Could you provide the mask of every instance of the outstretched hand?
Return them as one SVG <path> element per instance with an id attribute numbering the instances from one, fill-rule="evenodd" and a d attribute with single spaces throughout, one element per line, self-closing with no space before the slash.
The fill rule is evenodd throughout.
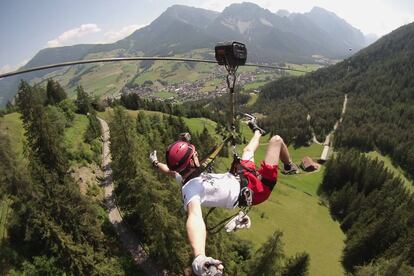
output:
<path id="1" fill-rule="evenodd" d="M 149 158 L 151 162 L 151 164 L 153 164 L 157 162 L 158 162 L 157 155 L 157 153 L 155 149 L 154 151 L 150 153 Z"/>
<path id="2" fill-rule="evenodd" d="M 184 133 L 180 133 L 179 135 L 179 139 L 186 142 L 190 142 L 191 141 L 191 137 L 190 133 L 186 132 Z"/>
<path id="3" fill-rule="evenodd" d="M 210 273 L 213 271 L 216 273 L 214 275 L 221 275 L 222 271 L 223 273 L 224 266 L 223 266 L 221 261 L 208 257 L 204 255 L 198 255 L 194 260 L 192 264 L 192 268 L 194 273 L 197 275 L 203 276 L 208 275 L 213 275 L 213 274 Z"/>

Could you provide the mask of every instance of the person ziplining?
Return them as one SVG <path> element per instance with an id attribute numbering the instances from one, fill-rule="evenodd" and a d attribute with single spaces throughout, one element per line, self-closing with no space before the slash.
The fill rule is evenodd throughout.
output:
<path id="1" fill-rule="evenodd" d="M 199 161 L 198 154 L 194 145 L 190 143 L 190 135 L 186 133 L 181 135 L 180 139 L 169 146 L 166 151 L 166 164 L 159 161 L 155 150 L 150 153 L 150 160 L 154 168 L 176 180 L 182 187 L 182 196 L 184 208 L 187 213 L 186 229 L 189 241 L 193 251 L 194 259 L 192 263 L 193 272 L 197 275 L 221 275 L 224 268 L 221 261 L 207 256 L 205 249 L 207 233 L 206 224 L 202 215 L 202 206 L 227 208 L 232 209 L 238 207 L 243 208 L 263 203 L 268 199 L 277 182 L 279 159 L 283 164 L 284 173 L 289 174 L 297 172 L 298 168 L 292 161 L 286 145 L 281 137 L 276 135 L 270 139 L 266 150 L 265 158 L 261 162 L 260 167 L 257 171 L 253 156 L 259 145 L 259 140 L 266 133 L 258 125 L 255 117 L 249 115 L 248 125 L 254 134 L 245 148 L 240 159 L 235 161 L 230 172 L 222 173 L 209 173 L 198 170 L 201 166 L 204 169 L 206 165 Z M 246 53 L 244 56 L 241 48 L 233 43 L 225 46 L 223 51 L 224 59 L 217 58 L 217 46 L 216 50 L 216 59 L 230 68 L 229 74 L 233 74 L 233 86 L 235 79 L 234 75 L 238 60 L 241 56 L 241 63 L 246 60 Z M 245 213 L 241 213 L 226 225 L 227 229 L 231 231 L 237 228 L 250 228 L 250 219 Z M 234 115 L 232 121 L 230 132 L 234 130 Z M 235 114 L 233 105 L 231 113 Z M 234 105 L 234 97 L 230 98 Z"/>

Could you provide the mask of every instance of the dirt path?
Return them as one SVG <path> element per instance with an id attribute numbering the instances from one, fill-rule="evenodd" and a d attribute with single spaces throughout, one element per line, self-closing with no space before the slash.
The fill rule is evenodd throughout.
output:
<path id="1" fill-rule="evenodd" d="M 332 137 L 339 125 L 342 121 L 346 111 L 347 101 L 348 101 L 347 94 L 345 94 L 344 99 L 341 115 L 340 119 L 336 122 L 331 132 L 327 135 L 325 140 L 324 145 L 330 146 Z"/>
<path id="2" fill-rule="evenodd" d="M 102 168 L 104 172 L 104 179 L 102 182 L 102 187 L 104 187 L 105 195 L 105 203 L 107 208 L 109 219 L 114 227 L 116 232 L 119 236 L 125 249 L 127 249 L 131 254 L 136 264 L 148 275 L 163 275 L 162 271 L 158 269 L 152 264 L 151 264 L 147 253 L 138 239 L 128 228 L 122 217 L 121 213 L 116 204 L 115 200 L 115 196 L 113 193 L 114 187 L 112 179 L 112 171 L 110 166 L 111 158 L 109 143 L 110 144 L 109 138 L 110 136 L 109 128 L 107 122 L 100 118 L 98 118 L 100 122 L 102 131 L 103 149 Z"/>

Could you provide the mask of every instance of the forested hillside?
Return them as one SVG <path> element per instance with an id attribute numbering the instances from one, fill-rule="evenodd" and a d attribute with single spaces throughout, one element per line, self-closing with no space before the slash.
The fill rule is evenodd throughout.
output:
<path id="1" fill-rule="evenodd" d="M 347 234 L 346 244 L 343 252 L 342 263 L 346 270 L 356 272 L 357 275 L 376 275 L 375 271 L 383 273 L 379 275 L 414 275 L 414 195 L 405 188 L 400 178 L 396 178 L 393 174 L 386 170 L 383 163 L 376 160 L 371 160 L 367 157 L 355 151 L 347 151 L 339 154 L 327 164 L 325 176 L 319 190 L 320 194 L 328 198 L 332 216 L 340 221 L 342 230 Z"/>
<path id="2" fill-rule="evenodd" d="M 112 239 L 105 228 L 105 217 L 97 199 L 91 195 L 82 194 L 78 184 L 70 174 L 70 161 L 83 160 L 82 156 L 69 155 L 64 143 L 66 129 L 71 128 L 74 122 L 75 112 L 81 112 L 80 105 L 76 105 L 71 101 L 65 100 L 66 94 L 57 83 L 50 80 L 47 89 L 32 87 L 23 82 L 20 87 L 16 101 L 24 127 L 26 144 L 24 161 L 20 159 L 14 150 L 11 139 L 22 140 L 18 137 L 9 137 L 7 131 L 1 130 L 1 176 L 0 180 L 1 202 L 8 198 L 12 210 L 6 218 L 4 226 L 7 233 L 1 240 L 1 274 L 15 273 L 27 275 L 44 274 L 54 275 L 63 273 L 79 275 L 84 274 L 105 274 L 122 275 L 128 266 L 121 254 L 116 253 L 117 245 L 114 248 Z M 99 128 L 95 128 L 92 119 L 83 139 L 89 143 L 101 134 Z M 93 110 L 89 108 L 90 115 L 94 116 Z"/>
<path id="3" fill-rule="evenodd" d="M 348 94 L 349 101 L 346 115 L 335 136 L 335 147 L 355 147 L 363 151 L 378 150 L 384 155 L 388 155 L 412 177 L 414 176 L 414 140 L 412 136 L 414 129 L 414 22 L 396 30 L 354 56 L 336 65 L 320 70 L 299 78 L 284 78 L 268 85 L 260 96 L 255 106 L 256 111 L 265 114 L 264 124 L 274 133 L 279 133 L 289 141 L 301 144 L 305 143 L 310 137 L 310 132 L 306 118 L 307 114 L 311 115 L 310 124 L 314 129 L 321 139 L 329 132 L 340 115 L 342 102 L 344 94 Z"/>

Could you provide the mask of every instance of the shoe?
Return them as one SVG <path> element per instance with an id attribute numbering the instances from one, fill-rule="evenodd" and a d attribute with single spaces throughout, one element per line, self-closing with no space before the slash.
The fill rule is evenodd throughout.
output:
<path id="1" fill-rule="evenodd" d="M 298 166 L 294 163 L 292 162 L 289 164 L 284 164 L 282 169 L 282 173 L 286 175 L 297 174 L 299 170 Z"/>
<path id="2" fill-rule="evenodd" d="M 249 114 L 245 113 L 244 115 L 249 118 L 248 122 L 247 122 L 250 129 L 254 132 L 257 130 L 260 131 L 261 135 L 266 135 L 266 131 L 261 128 L 257 125 L 257 119 L 253 116 Z"/>

